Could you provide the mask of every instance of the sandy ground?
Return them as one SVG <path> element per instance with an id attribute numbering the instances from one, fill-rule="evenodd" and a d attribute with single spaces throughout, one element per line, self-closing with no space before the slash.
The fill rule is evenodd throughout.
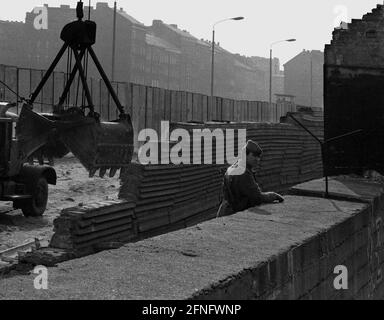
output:
<path id="1" fill-rule="evenodd" d="M 108 177 L 102 178 L 98 177 L 90 178 L 87 172 L 75 157 L 66 157 L 56 161 L 55 166 L 58 178 L 56 186 L 49 185 L 49 201 L 46 212 L 43 217 L 35 218 L 25 218 L 20 210 L 14 211 L 10 213 L 3 213 L 12 208 L 12 203 L 0 202 L 0 251 L 23 244 L 36 238 L 46 241 L 50 239 L 53 234 L 53 221 L 60 213 L 62 209 L 76 206 L 81 203 L 86 204 L 92 202 L 118 198 L 118 192 L 120 184 L 119 179 L 119 171 L 113 179 Z"/>

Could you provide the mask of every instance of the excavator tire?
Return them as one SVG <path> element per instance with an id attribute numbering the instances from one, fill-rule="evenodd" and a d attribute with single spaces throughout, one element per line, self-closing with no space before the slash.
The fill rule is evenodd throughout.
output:
<path id="1" fill-rule="evenodd" d="M 48 183 L 45 177 L 41 176 L 40 178 L 31 185 L 32 197 L 31 199 L 25 200 L 16 205 L 23 211 L 24 216 L 29 217 L 38 217 L 43 215 L 46 209 L 48 200 Z"/>

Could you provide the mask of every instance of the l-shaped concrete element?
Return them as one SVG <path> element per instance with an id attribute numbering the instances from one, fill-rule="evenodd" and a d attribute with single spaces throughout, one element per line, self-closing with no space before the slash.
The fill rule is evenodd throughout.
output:
<path id="1" fill-rule="evenodd" d="M 128 245 L 118 249 L 59 264 L 57 268 L 49 268 L 48 290 L 34 290 L 34 279 L 37 275 L 19 276 L 0 280 L 0 299 L 305 299 L 310 298 L 315 299 L 380 298 L 384 296 L 381 272 L 383 257 L 382 221 L 384 213 L 384 190 L 382 185 L 349 179 L 330 180 L 330 191 L 337 192 L 338 200 L 320 198 L 324 185 L 322 179 L 295 187 L 295 192 L 305 194 L 288 196 L 283 204 L 267 205 L 230 216 L 208 221 L 197 226 Z M 334 268 L 339 265 L 347 266 L 349 277 L 348 290 L 337 291 L 334 287 Z"/>

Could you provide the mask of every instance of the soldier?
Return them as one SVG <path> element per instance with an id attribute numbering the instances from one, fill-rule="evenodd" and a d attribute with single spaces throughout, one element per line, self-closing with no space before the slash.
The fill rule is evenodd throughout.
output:
<path id="1" fill-rule="evenodd" d="M 263 193 L 257 183 L 252 170 L 258 166 L 262 155 L 262 150 L 256 142 L 249 140 L 246 145 L 246 159 L 241 159 L 239 160 L 227 170 L 224 179 L 224 197 L 234 212 L 244 211 L 249 208 L 257 206 L 266 203 L 283 202 L 284 198 L 280 195 L 274 192 Z"/>

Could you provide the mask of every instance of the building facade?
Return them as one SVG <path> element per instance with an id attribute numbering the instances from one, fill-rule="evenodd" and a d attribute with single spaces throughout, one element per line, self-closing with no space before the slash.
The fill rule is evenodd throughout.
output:
<path id="1" fill-rule="evenodd" d="M 323 99 L 323 77 L 324 53 L 317 50 L 310 51 L 304 50 L 302 52 L 293 58 L 284 65 L 285 83 L 285 93 L 291 95 L 295 96 L 295 102 L 299 105 L 321 108 L 324 106 Z"/>
<path id="2" fill-rule="evenodd" d="M 97 37 L 94 49 L 106 73 L 113 81 L 136 83 L 176 90 L 195 92 L 210 96 L 211 80 L 211 53 L 212 43 L 206 40 L 198 39 L 185 30 L 180 30 L 176 24 L 167 24 L 159 20 L 154 20 L 151 26 L 146 26 L 129 15 L 121 7 L 116 13 L 115 71 L 112 79 L 112 59 L 114 16 L 114 8 L 109 7 L 108 3 L 98 2 L 95 7 L 84 7 L 85 20 L 89 17 L 97 23 Z M 4 48 L 0 54 L 0 64 L 5 64 L 38 69 L 47 69 L 63 44 L 60 35 L 63 26 L 76 19 L 76 9 L 66 5 L 51 7 L 45 4 L 48 20 L 48 29 L 35 30 L 34 23 L 38 15 L 33 11 L 27 13 L 25 23 L 0 22 L 0 36 L 3 40 L 1 44 Z M 269 58 L 246 57 L 231 53 L 215 43 L 215 62 L 214 95 L 227 98 L 250 100 L 268 100 L 269 72 Z M 283 93 L 283 76 L 278 59 L 273 59 L 273 77 L 274 93 Z M 96 68 L 90 62 L 88 76 L 99 78 Z M 69 67 L 64 58 L 56 70 L 66 72 Z"/>

